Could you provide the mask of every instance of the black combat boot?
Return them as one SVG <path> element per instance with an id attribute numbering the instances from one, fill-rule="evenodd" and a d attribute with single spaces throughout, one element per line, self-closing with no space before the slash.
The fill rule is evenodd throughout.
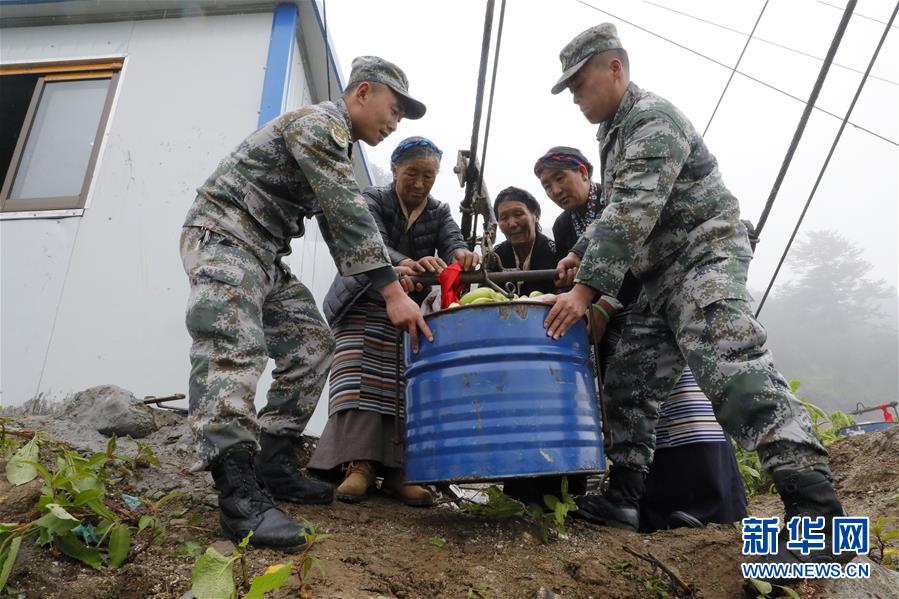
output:
<path id="1" fill-rule="evenodd" d="M 829 469 L 823 464 L 818 464 L 813 469 L 805 470 L 782 469 L 772 473 L 772 478 L 785 506 L 784 526 L 780 532 L 778 540 L 778 552 L 773 555 L 764 555 L 759 561 L 763 563 L 847 563 L 855 557 L 855 553 L 845 552 L 835 556 L 832 552 L 833 545 L 832 526 L 833 518 L 846 515 L 832 485 Z M 795 516 L 816 518 L 821 516 L 825 518 L 824 534 L 825 540 L 825 549 L 812 549 L 808 555 L 786 548 L 789 537 L 786 523 Z"/>
<path id="2" fill-rule="evenodd" d="M 252 450 L 244 446 L 238 446 L 221 457 L 212 465 L 211 472 L 219 494 L 220 522 L 224 535 L 238 543 L 251 531 L 250 545 L 288 550 L 300 550 L 305 544 L 303 534 L 310 529 L 293 521 L 276 506 L 272 498 L 258 482 L 254 469 Z"/>
<path id="3" fill-rule="evenodd" d="M 578 509 L 571 515 L 598 524 L 635 531 L 639 529 L 639 501 L 645 490 L 645 473 L 623 467 L 611 466 L 608 489 L 602 494 L 585 495 L 576 499 Z"/>
<path id="4" fill-rule="evenodd" d="M 276 499 L 304 504 L 330 504 L 334 497 L 334 489 L 332 485 L 305 477 L 300 472 L 300 467 L 293 453 L 294 447 L 293 439 L 286 436 L 276 436 L 261 431 L 260 438 L 261 451 L 256 457 L 256 468 L 257 474 L 264 485 Z"/>

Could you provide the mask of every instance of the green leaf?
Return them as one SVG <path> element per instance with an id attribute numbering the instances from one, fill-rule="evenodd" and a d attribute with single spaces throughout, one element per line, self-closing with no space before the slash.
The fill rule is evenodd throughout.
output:
<path id="1" fill-rule="evenodd" d="M 789 587 L 780 585 L 773 585 L 785 592 L 791 599 L 801 599 L 801 596 L 793 589 Z"/>
<path id="2" fill-rule="evenodd" d="M 7 581 L 11 573 L 16 560 L 22 539 L 21 537 L 15 537 L 12 540 L 7 550 L 0 554 L 0 590 L 4 589 Z"/>
<path id="3" fill-rule="evenodd" d="M 148 515 L 144 515 L 140 517 L 138 525 L 138 533 L 142 532 L 144 529 L 153 524 L 154 519 Z"/>
<path id="4" fill-rule="evenodd" d="M 130 527 L 125 524 L 118 524 L 111 529 L 108 546 L 109 562 L 109 567 L 119 567 L 127 556 L 130 548 L 131 540 L 131 532 Z"/>
<path id="5" fill-rule="evenodd" d="M 50 530 L 59 535 L 64 535 L 80 524 L 79 520 L 70 514 L 63 508 L 57 504 L 49 504 L 47 508 L 49 512 L 34 522 L 36 526 Z"/>
<path id="6" fill-rule="evenodd" d="M 177 555 L 183 557 L 195 557 L 203 553 L 203 548 L 201 544 L 195 540 L 188 540 L 180 545 L 177 552 Z"/>
<path id="7" fill-rule="evenodd" d="M 96 548 L 88 547 L 75 538 L 75 536 L 70 534 L 64 534 L 58 538 L 59 546 L 65 554 L 82 562 L 98 570 L 102 568 L 102 561 L 100 553 Z"/>
<path id="8" fill-rule="evenodd" d="M 285 564 L 277 564 L 268 567 L 263 575 L 257 576 L 253 578 L 252 583 L 248 592 L 242 599 L 264 599 L 265 593 L 274 590 L 282 588 L 286 583 L 289 576 L 292 570 L 292 562 Z"/>
<path id="9" fill-rule="evenodd" d="M 772 591 L 772 585 L 765 581 L 757 579 L 751 578 L 750 577 L 749 581 L 755 588 L 758 592 L 764 596 L 768 596 Z"/>
<path id="10" fill-rule="evenodd" d="M 109 520 L 115 520 L 117 516 L 104 505 L 101 499 L 96 499 L 87 502 L 86 505 L 96 514 L 102 518 Z"/>
<path id="11" fill-rule="evenodd" d="M 73 505 L 78 506 L 82 506 L 88 503 L 101 498 L 105 491 L 102 489 L 91 488 L 80 492 L 76 495 L 73 501 Z"/>
<path id="12" fill-rule="evenodd" d="M 252 530 L 247 533 L 247 534 L 240 542 L 238 546 L 241 549 L 245 549 L 249 543 L 250 539 L 253 535 L 253 531 Z"/>
<path id="13" fill-rule="evenodd" d="M 429 544 L 438 547 L 443 547 L 446 545 L 446 541 L 443 537 L 435 536 L 429 539 Z"/>
<path id="14" fill-rule="evenodd" d="M 36 478 L 38 471 L 33 465 L 26 462 L 37 462 L 38 458 L 39 446 L 37 437 L 33 437 L 30 441 L 19 449 L 8 462 L 6 468 L 6 473 L 7 479 L 12 485 L 17 486 L 27 483 Z"/>
<path id="15" fill-rule="evenodd" d="M 899 531 L 891 531 L 881 535 L 881 540 L 885 542 L 887 542 L 895 538 L 899 538 Z"/>
<path id="16" fill-rule="evenodd" d="M 114 455 L 117 445 L 117 437 L 115 433 L 113 433 L 110 438 L 107 444 L 106 451 L 106 457 L 113 459 Z"/>
<path id="17" fill-rule="evenodd" d="M 192 570 L 192 583 L 191 590 L 195 599 L 234 599 L 237 593 L 235 585 L 232 565 L 233 560 L 222 555 L 210 546 L 204 554 L 199 557 Z"/>
<path id="18" fill-rule="evenodd" d="M 487 488 L 486 492 L 488 499 L 487 504 L 464 504 L 460 511 L 491 517 L 496 517 L 500 518 L 520 515 L 526 511 L 525 506 L 520 502 L 506 495 L 496 486 L 493 485 Z"/>
<path id="19" fill-rule="evenodd" d="M 170 501 L 183 495 L 183 493 L 179 491 L 174 491 L 166 495 L 156 502 L 156 509 L 160 509 L 164 505 Z"/>
<path id="20" fill-rule="evenodd" d="M 544 495 L 543 500 L 544 504 L 551 510 L 555 510 L 560 503 L 559 499 L 553 495 Z"/>

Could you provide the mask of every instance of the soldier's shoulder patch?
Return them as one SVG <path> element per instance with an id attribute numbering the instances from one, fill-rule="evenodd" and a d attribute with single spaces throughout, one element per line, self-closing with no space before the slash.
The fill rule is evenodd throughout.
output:
<path id="1" fill-rule="evenodd" d="M 329 125 L 330 129 L 330 135 L 333 141 L 341 148 L 346 148 L 349 142 L 349 133 L 345 126 L 333 120 L 332 119 Z"/>

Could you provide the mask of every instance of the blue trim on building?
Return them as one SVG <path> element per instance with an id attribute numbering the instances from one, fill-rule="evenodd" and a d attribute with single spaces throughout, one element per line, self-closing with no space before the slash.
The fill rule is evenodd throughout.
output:
<path id="1" fill-rule="evenodd" d="M 297 31 L 298 10 L 296 4 L 279 4 L 274 12 L 271 35 L 264 82 L 258 123 L 260 127 L 282 113 L 285 106 L 289 84 L 290 72 Z"/>

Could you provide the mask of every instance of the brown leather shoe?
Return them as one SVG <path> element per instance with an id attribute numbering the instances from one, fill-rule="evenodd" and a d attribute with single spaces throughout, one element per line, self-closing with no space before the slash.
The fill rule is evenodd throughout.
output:
<path id="1" fill-rule="evenodd" d="M 368 496 L 368 491 L 375 481 L 375 463 L 368 461 L 356 461 L 348 464 L 344 480 L 337 488 L 335 492 L 336 498 L 343 501 L 352 502 L 359 502 L 365 500 Z"/>
<path id="2" fill-rule="evenodd" d="M 399 469 L 391 469 L 385 474 L 382 490 L 409 506 L 420 507 L 428 507 L 433 505 L 434 501 L 434 496 L 429 490 L 422 486 L 405 484 L 403 471 Z"/>

